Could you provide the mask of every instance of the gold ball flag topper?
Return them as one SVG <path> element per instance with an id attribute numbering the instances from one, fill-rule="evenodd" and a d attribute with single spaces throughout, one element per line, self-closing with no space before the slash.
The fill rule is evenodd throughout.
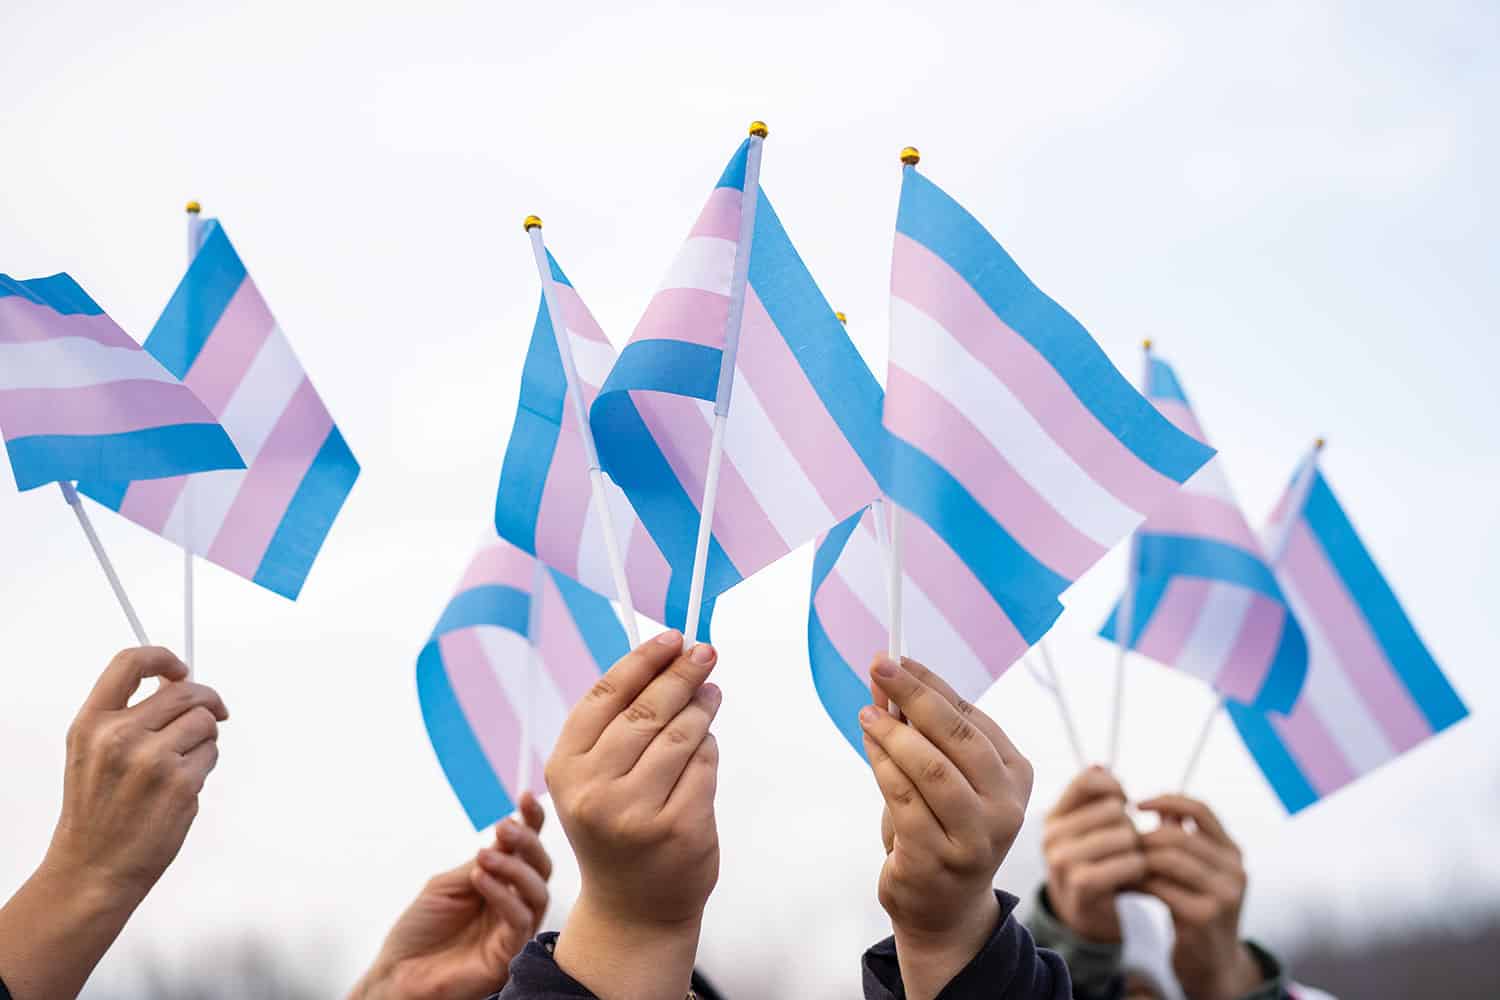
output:
<path id="1" fill-rule="evenodd" d="M 841 324 L 847 324 L 847 317 L 845 313 L 841 311 L 836 311 L 835 314 L 836 317 Z"/>
<path id="2" fill-rule="evenodd" d="M 528 232 L 535 228 L 542 228 L 543 222 L 537 215 L 527 215 L 523 221 L 524 230 Z"/>
<path id="3" fill-rule="evenodd" d="M 901 162 L 908 166 L 914 166 L 919 163 L 921 157 L 920 152 L 914 147 L 908 146 L 902 149 L 900 156 Z"/>
<path id="4" fill-rule="evenodd" d="M 200 203 L 195 200 L 191 200 L 186 203 L 185 209 L 186 213 L 196 215 L 200 213 L 201 209 Z"/>
<path id="5" fill-rule="evenodd" d="M 750 136 L 758 137 L 763 139 L 768 136 L 768 127 L 763 121 L 757 120 L 750 124 L 748 132 Z"/>
<path id="6" fill-rule="evenodd" d="M 1149 351 L 1153 348 L 1153 342 L 1151 338 L 1147 338 L 1142 341 L 1142 346 L 1144 350 Z"/>

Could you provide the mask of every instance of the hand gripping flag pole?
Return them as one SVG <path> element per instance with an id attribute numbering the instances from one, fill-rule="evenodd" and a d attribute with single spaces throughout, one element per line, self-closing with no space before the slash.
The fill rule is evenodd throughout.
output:
<path id="1" fill-rule="evenodd" d="M 1300 472 L 1292 496 L 1292 502 L 1288 509 L 1293 512 L 1270 538 L 1264 540 L 1267 562 L 1273 569 L 1280 562 L 1291 536 L 1291 531 L 1297 520 L 1295 513 L 1304 507 L 1316 475 L 1318 457 L 1325 444 L 1325 438 L 1317 437 L 1312 451 Z M 1220 692 L 1206 714 L 1187 762 L 1179 786 L 1179 792 L 1185 792 L 1195 773 L 1214 723 L 1226 704 L 1226 697 Z"/>
<path id="2" fill-rule="evenodd" d="M 692 642 L 697 635 L 723 454 L 724 435 L 728 418 L 748 281 L 756 212 L 759 196 L 759 175 L 764 140 L 769 131 L 764 122 L 756 121 L 749 126 L 750 137 L 743 184 L 738 242 L 731 282 L 724 342 L 714 410 L 712 433 L 695 549 L 684 635 Z"/>
<path id="3" fill-rule="evenodd" d="M 569 332 L 554 289 L 552 269 L 542 234 L 542 219 L 532 214 L 522 222 L 530 238 L 550 324 L 553 331 L 565 376 L 567 394 L 572 403 L 583 443 L 593 501 L 599 511 L 604 544 L 623 624 L 632 649 L 640 644 L 637 617 L 611 506 L 607 497 L 603 475 L 579 380 Z M 700 585 L 698 592 L 701 597 L 701 574 L 695 578 Z M 720 439 L 716 424 L 716 441 Z"/>
<path id="4" fill-rule="evenodd" d="M 188 476 L 183 485 L 182 507 L 189 543 L 183 548 L 184 589 L 184 615 L 183 660 L 191 675 L 194 665 L 195 631 L 194 532 L 193 509 L 193 480 Z M 200 216 L 201 207 L 198 201 L 192 200 L 185 205 L 187 240 L 187 265 L 191 265 L 201 242 L 202 225 Z"/>
<path id="5" fill-rule="evenodd" d="M 126 617 L 139 646 L 146 646 L 150 643 L 136 612 L 84 508 L 80 496 L 69 482 L 58 482 L 63 496 L 73 511 L 120 606 Z"/>

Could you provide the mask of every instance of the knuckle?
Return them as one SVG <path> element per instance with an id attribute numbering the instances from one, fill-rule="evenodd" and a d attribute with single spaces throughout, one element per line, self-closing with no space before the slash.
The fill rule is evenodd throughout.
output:
<path id="1" fill-rule="evenodd" d="M 974 727 L 961 715 L 954 719 L 949 729 L 948 735 L 951 741 L 957 743 L 966 743 L 974 739 L 977 733 Z"/>
<path id="2" fill-rule="evenodd" d="M 936 785 L 949 781 L 951 777 L 951 767 L 946 761 L 938 759 L 931 759 L 924 763 L 920 770 L 921 779 L 925 782 Z"/>
<path id="3" fill-rule="evenodd" d="M 627 707 L 623 714 L 626 721 L 633 724 L 645 722 L 647 723 L 654 722 L 658 716 L 656 709 L 645 700 L 636 700 Z"/>
<path id="4" fill-rule="evenodd" d="M 909 786 L 903 786 L 892 793 L 890 796 L 891 801 L 898 806 L 910 806 L 916 799 L 915 791 Z"/>
<path id="5" fill-rule="evenodd" d="M 669 744 L 680 747 L 688 743 L 692 738 L 692 734 L 683 727 L 679 726 L 670 726 L 664 730 L 664 737 Z"/>
<path id="6" fill-rule="evenodd" d="M 618 692 L 617 684 L 606 675 L 601 677 L 591 686 L 588 697 L 595 700 L 609 700 Z"/>
<path id="7" fill-rule="evenodd" d="M 967 700 L 963 699 L 959 699 L 955 706 L 956 710 L 961 717 L 968 718 L 974 714 L 977 710 L 973 704 Z"/>

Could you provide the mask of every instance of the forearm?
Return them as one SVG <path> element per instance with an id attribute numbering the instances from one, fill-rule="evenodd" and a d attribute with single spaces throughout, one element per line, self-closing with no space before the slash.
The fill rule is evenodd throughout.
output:
<path id="1" fill-rule="evenodd" d="M 688 994 L 701 930 L 701 918 L 679 924 L 647 924 L 615 919 L 591 906 L 586 897 L 579 898 L 555 944 L 554 957 L 559 968 L 603 1000 L 681 1000 Z"/>
<path id="2" fill-rule="evenodd" d="M 0 975 L 15 1000 L 71 1000 L 80 992 L 91 973 L 121 931 L 144 895 L 93 883 L 70 872 L 59 870 L 46 861 L 0 910 Z"/>

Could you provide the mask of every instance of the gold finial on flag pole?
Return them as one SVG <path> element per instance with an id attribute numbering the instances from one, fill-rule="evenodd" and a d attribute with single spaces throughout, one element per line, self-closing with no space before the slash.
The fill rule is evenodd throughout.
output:
<path id="1" fill-rule="evenodd" d="M 199 202 L 195 200 L 191 200 L 186 203 L 185 210 L 187 214 L 194 215 L 200 214 L 201 206 Z"/>
<path id="2" fill-rule="evenodd" d="M 748 131 L 749 135 L 765 139 L 768 135 L 768 126 L 763 121 L 755 120 L 750 125 Z"/>
<path id="3" fill-rule="evenodd" d="M 1153 341 L 1149 338 L 1145 338 L 1142 343 L 1143 350 L 1148 351 L 1152 350 L 1153 345 Z"/>
<path id="4" fill-rule="evenodd" d="M 908 146 L 903 148 L 900 154 L 900 159 L 902 163 L 908 166 L 914 166 L 919 163 L 921 157 L 920 152 L 914 147 Z"/>
<path id="5" fill-rule="evenodd" d="M 543 224 L 541 218 L 535 215 L 527 215 L 523 221 L 524 230 L 528 232 L 535 228 L 537 229 L 542 228 Z"/>
<path id="6" fill-rule="evenodd" d="M 1320 435 L 1319 437 L 1315 438 L 1314 447 L 1316 451 L 1321 451 L 1324 447 L 1326 443 L 1326 439 Z"/>
<path id="7" fill-rule="evenodd" d="M 847 317 L 845 313 L 841 311 L 836 311 L 835 316 L 841 324 L 847 324 Z"/>

